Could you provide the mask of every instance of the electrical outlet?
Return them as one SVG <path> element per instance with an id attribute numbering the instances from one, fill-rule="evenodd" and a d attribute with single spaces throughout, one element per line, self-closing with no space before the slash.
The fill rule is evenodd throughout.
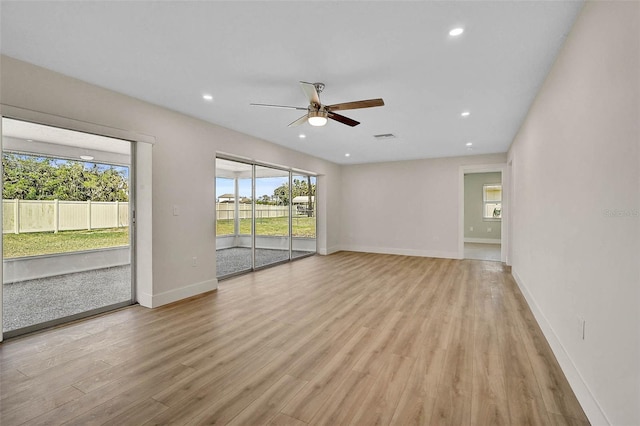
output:
<path id="1" fill-rule="evenodd" d="M 179 216 L 180 212 L 180 210 L 179 206 L 175 205 L 173 205 L 172 210 L 174 216 Z"/>
<path id="2" fill-rule="evenodd" d="M 195 257 L 192 257 L 192 267 L 194 267 L 198 266 L 197 257 L 193 256 Z"/>
<path id="3" fill-rule="evenodd" d="M 473 225 L 472 227 L 471 225 L 469 228 L 469 231 L 473 231 L 474 229 Z"/>
<path id="4" fill-rule="evenodd" d="M 492 232 L 492 228 L 490 227 L 487 228 L 487 233 L 488 233 Z"/>

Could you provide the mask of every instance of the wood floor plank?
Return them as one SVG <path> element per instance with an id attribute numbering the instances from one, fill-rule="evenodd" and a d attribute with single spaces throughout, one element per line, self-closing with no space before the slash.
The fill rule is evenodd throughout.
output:
<path id="1" fill-rule="evenodd" d="M 228 423 L 230 425 L 250 425 L 267 424 L 273 419 L 290 399 L 303 387 L 307 384 L 307 382 L 285 374 L 281 379 L 250 404 Z"/>
<path id="2" fill-rule="evenodd" d="M 589 423 L 510 273 L 498 262 L 427 258 L 366 253 L 342 252 L 327 256 L 315 256 L 220 282 L 216 291 L 154 309 L 135 306 L 0 343 L 0 420 L 3 426 L 119 424 L 266 424 L 299 426 L 309 424 L 585 425 Z"/>
<path id="3" fill-rule="evenodd" d="M 426 340 L 416 360 L 404 390 L 401 395 L 397 406 L 391 421 L 392 425 L 428 425 L 432 417 L 438 390 L 439 381 L 446 359 L 446 350 L 441 348 L 436 338 L 432 340 Z"/>
<path id="4" fill-rule="evenodd" d="M 308 424 L 299 420 L 286 415 L 282 413 L 278 413 L 268 424 L 270 426 L 304 426 Z"/>
<path id="5" fill-rule="evenodd" d="M 40 375 L 31 378 L 31 380 L 21 383 L 13 388 L 8 388 L 6 393 L 1 400 L 2 407 L 8 407 L 25 404 L 30 404 L 33 398 L 53 393 L 72 384 L 82 377 L 98 373 L 112 367 L 100 360 L 97 360 L 92 357 L 84 357 L 76 361 L 56 368 L 48 369 Z"/>
<path id="6" fill-rule="evenodd" d="M 498 344 L 492 324 L 484 320 L 476 321 L 474 343 L 472 390 L 471 413 L 471 424 L 478 425 L 509 425 L 509 417 L 504 366 L 500 352 L 497 350 Z"/>
<path id="7" fill-rule="evenodd" d="M 287 374 L 306 380 L 310 380 L 337 355 L 340 353 L 345 344 L 349 342 L 360 329 L 355 329 L 348 327 L 344 327 L 341 332 L 336 334 L 330 333 L 323 333 L 302 347 L 294 347 L 292 352 L 287 351 L 289 357 L 291 362 L 287 370 Z"/>
<path id="8" fill-rule="evenodd" d="M 582 419 L 577 419 L 563 416 L 559 414 L 554 413 L 550 413 L 549 415 L 551 422 L 550 424 L 553 426 L 589 426 L 590 424 L 588 420 Z"/>
<path id="9" fill-rule="evenodd" d="M 329 364 L 326 365 L 281 411 L 285 414 L 301 420 L 305 422 L 309 422 L 345 379 L 345 377 L 352 369 L 353 364 L 360 355 L 360 352 L 365 345 L 360 343 L 369 342 L 371 330 L 362 327 L 343 348 L 342 352 L 336 355 Z"/>
<path id="10" fill-rule="evenodd" d="M 478 263 L 471 263 L 471 280 L 476 286 L 476 295 L 474 303 L 475 327 L 473 337 L 473 375 L 471 413 L 471 424 L 478 425 L 509 425 L 509 406 L 507 402 L 505 370 L 499 344 L 496 324 L 498 317 L 494 308 L 494 294 L 491 286 L 483 286 L 482 282 L 491 282 L 491 277 L 483 280 L 484 272 Z"/>
<path id="11" fill-rule="evenodd" d="M 376 424 L 385 425 L 390 423 L 406 386 L 416 361 L 415 358 L 406 357 L 395 355 L 391 355 L 381 374 L 376 377 L 374 382 L 366 395 L 362 401 L 358 403 L 358 410 L 351 420 L 353 424 L 371 425 Z"/>
<path id="12" fill-rule="evenodd" d="M 454 319 L 451 336 L 438 386 L 438 391 L 431 420 L 432 424 L 447 424 L 451 425 L 470 424 L 471 413 L 473 365 L 473 356 L 471 348 L 473 323 L 472 316 Z"/>
<path id="13" fill-rule="evenodd" d="M 125 377 L 84 395 L 24 423 L 25 426 L 60 425 L 78 418 L 87 419 L 87 413 L 92 412 L 91 417 L 98 418 L 94 413 L 113 413 L 113 417 L 110 415 L 100 420 L 107 421 L 119 416 L 115 408 L 118 403 L 118 411 L 126 411 L 127 408 L 141 400 L 149 399 L 157 390 L 194 373 L 194 369 L 183 365 L 159 364 L 154 372 L 149 372 L 143 377 Z"/>
<path id="14" fill-rule="evenodd" d="M 197 409 L 197 414 L 187 422 L 182 422 L 186 425 L 219 424 L 226 424 L 257 400 L 271 390 L 275 399 L 279 401 L 279 405 L 284 403 L 297 393 L 301 386 L 307 385 L 305 381 L 295 378 L 281 382 L 284 370 L 288 362 L 287 356 L 283 354 L 259 369 L 253 369 L 253 374 L 242 380 L 233 379 L 213 403 L 206 404 L 203 409 Z M 250 417 L 259 417 L 260 413 L 250 412 Z"/>
<path id="15" fill-rule="evenodd" d="M 503 328 L 503 332 L 497 333 L 503 340 L 500 342 L 505 371 L 506 388 L 510 415 L 510 424 L 521 424 L 525 422 L 534 425 L 544 425 L 550 422 L 539 387 L 530 363 L 527 352 L 522 345 L 518 326 L 511 324 L 498 325 L 498 329 Z"/>
<path id="16" fill-rule="evenodd" d="M 131 406 L 118 415 L 110 416 L 108 421 L 104 422 L 102 418 L 98 418 L 97 424 L 105 426 L 116 426 L 141 424 L 149 418 L 155 416 L 160 412 L 164 412 L 168 407 L 150 398 L 141 401 Z M 87 425 L 91 423 L 83 423 Z"/>
<path id="17" fill-rule="evenodd" d="M 258 369 L 271 362 L 281 354 L 277 351 L 269 348 L 260 348 L 260 349 L 248 352 L 242 356 L 231 355 L 216 361 L 209 366 L 197 370 L 196 378 L 188 377 L 177 381 L 162 389 L 157 389 L 153 398 L 166 405 L 173 407 L 180 407 L 190 398 L 197 396 L 201 391 L 205 393 L 214 390 L 224 391 L 227 386 L 232 385 L 233 380 L 241 381 Z"/>
<path id="18" fill-rule="evenodd" d="M 329 426 L 345 424 L 349 424 L 351 420 L 357 413 L 357 409 L 362 406 L 366 395 L 370 389 L 374 382 L 374 377 L 370 375 L 352 370 L 346 373 L 345 378 L 335 389 L 324 403 L 320 407 L 309 423 L 320 426 Z"/>
<path id="19" fill-rule="evenodd" d="M 0 420 L 2 420 L 2 424 L 20 424 L 25 421 L 30 420 L 55 409 L 82 396 L 82 392 L 70 386 L 56 389 L 49 393 L 40 394 L 31 398 L 28 402 L 18 405 L 12 405 L 14 408 L 5 412 L 0 415 Z"/>
<path id="20" fill-rule="evenodd" d="M 372 342 L 363 352 L 363 354 L 357 361 L 354 367 L 354 370 L 376 376 L 383 366 L 386 357 L 391 355 L 391 343 L 401 327 L 401 322 L 403 315 L 401 312 L 395 311 L 393 312 L 388 312 L 383 326 L 376 332 Z"/>

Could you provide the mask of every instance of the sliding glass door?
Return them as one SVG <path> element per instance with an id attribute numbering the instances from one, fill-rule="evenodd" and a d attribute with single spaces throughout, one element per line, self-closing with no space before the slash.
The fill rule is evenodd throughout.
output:
<path id="1" fill-rule="evenodd" d="M 133 233 L 131 229 L 132 193 L 131 142 L 10 119 L 2 118 L 3 206 L 3 331 L 7 337 L 28 332 L 85 316 L 131 304 L 134 298 L 133 291 L 131 252 Z"/>
<path id="2" fill-rule="evenodd" d="M 292 222 L 292 258 L 302 257 L 316 252 L 316 203 L 315 201 L 316 177 L 310 175 L 294 174 L 292 177 Z"/>
<path id="3" fill-rule="evenodd" d="M 252 199 L 253 166 L 245 163 L 217 158 L 216 163 L 216 259 L 218 276 L 228 276 L 252 270 L 253 264 L 252 244 L 253 240 Z"/>
<path id="4" fill-rule="evenodd" d="M 216 158 L 216 255 L 217 277 L 222 278 L 284 262 L 316 253 L 316 177 L 308 174 L 292 172 L 285 169 L 221 158 Z"/>
<path id="5" fill-rule="evenodd" d="M 255 186 L 256 194 L 266 193 L 272 189 L 273 199 L 270 204 L 256 204 L 255 209 L 255 269 L 284 261 L 290 260 L 290 207 L 289 172 L 284 170 L 261 166 L 255 166 Z"/>

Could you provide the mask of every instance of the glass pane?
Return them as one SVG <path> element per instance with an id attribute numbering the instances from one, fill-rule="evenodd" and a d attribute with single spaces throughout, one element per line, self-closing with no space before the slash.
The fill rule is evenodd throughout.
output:
<path id="1" fill-rule="evenodd" d="M 131 302 L 132 296 L 130 241 L 130 142 L 3 118 L 3 285 L 4 331 L 17 334 L 46 326 L 65 318 Z"/>
<path id="2" fill-rule="evenodd" d="M 219 236 L 234 235 L 235 199 L 234 192 L 225 192 L 224 189 L 229 190 L 229 187 L 233 191 L 234 185 L 234 180 L 217 176 L 216 181 L 216 235 Z"/>
<path id="3" fill-rule="evenodd" d="M 501 185 L 484 185 L 483 188 L 484 193 L 483 196 L 485 202 L 501 201 L 502 197 L 501 196 L 502 190 Z"/>
<path id="4" fill-rule="evenodd" d="M 485 205 L 484 218 L 501 218 L 501 203 L 486 203 Z"/>
<path id="5" fill-rule="evenodd" d="M 283 261 L 289 260 L 289 209 L 290 203 L 289 172 L 277 169 L 261 166 L 256 166 L 255 186 L 257 199 L 262 200 L 260 204 L 256 203 L 255 234 L 255 264 L 256 268 Z M 270 201 L 266 201 L 270 196 Z"/>
<path id="6" fill-rule="evenodd" d="M 316 203 L 315 199 L 316 191 L 316 177 L 305 175 L 293 175 L 292 198 L 293 207 L 292 226 L 292 258 L 308 255 L 316 252 Z"/>
<path id="7" fill-rule="evenodd" d="M 227 276 L 252 269 L 252 208 L 251 204 L 252 190 L 252 166 L 244 163 L 217 158 L 216 163 L 216 253 L 217 277 Z"/>

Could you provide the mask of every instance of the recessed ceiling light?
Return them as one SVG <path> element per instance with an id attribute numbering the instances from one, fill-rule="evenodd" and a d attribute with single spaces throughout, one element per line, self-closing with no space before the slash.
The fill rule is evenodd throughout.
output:
<path id="1" fill-rule="evenodd" d="M 350 157 L 350 153 L 346 153 L 345 156 L 346 157 Z"/>
<path id="2" fill-rule="evenodd" d="M 31 139 L 27 139 L 27 142 L 33 142 L 33 140 Z"/>
<path id="3" fill-rule="evenodd" d="M 471 142 L 470 142 L 466 143 L 467 148 L 468 147 L 470 147 L 474 144 Z"/>
<path id="4" fill-rule="evenodd" d="M 89 155 L 82 155 L 81 154 L 80 159 L 87 161 L 90 161 L 94 159 L 94 157 Z"/>
<path id="5" fill-rule="evenodd" d="M 451 30 L 450 29 L 449 35 L 453 36 L 457 36 L 461 35 L 464 31 L 464 29 L 460 27 L 456 28 L 455 28 Z"/>
<path id="6" fill-rule="evenodd" d="M 213 96 L 210 94 L 203 94 L 202 97 L 205 101 L 211 101 L 213 100 Z"/>
<path id="7" fill-rule="evenodd" d="M 299 138 L 302 139 L 306 138 L 306 135 L 304 134 L 299 134 Z"/>
<path id="8" fill-rule="evenodd" d="M 470 112 L 469 111 L 465 111 L 461 113 L 462 118 L 463 117 L 466 117 L 470 116 Z"/>

